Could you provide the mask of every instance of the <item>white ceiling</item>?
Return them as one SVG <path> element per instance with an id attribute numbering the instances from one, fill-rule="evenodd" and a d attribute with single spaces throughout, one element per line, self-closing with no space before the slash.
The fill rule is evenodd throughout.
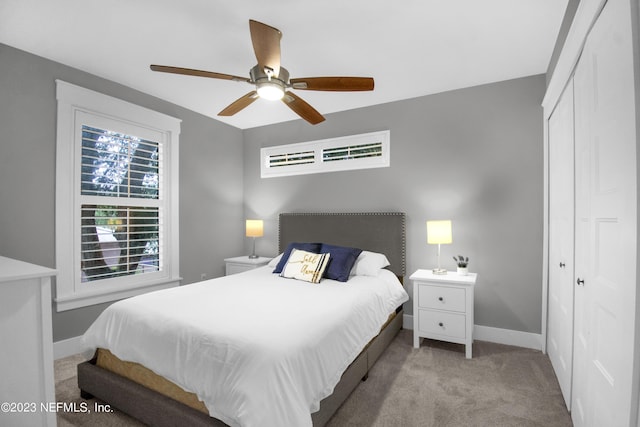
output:
<path id="1" fill-rule="evenodd" d="M 282 33 L 282 64 L 294 77 L 333 76 L 370 76 L 375 78 L 375 91 L 351 93 L 295 91 L 323 114 L 416 97 L 455 89 L 542 73 L 546 71 L 568 0 L 405 0 L 401 1 L 377 0 L 236 0 L 0 0 L 0 42 L 108 79 L 174 103 L 242 129 L 297 119 L 296 115 L 284 104 L 260 99 L 233 117 L 219 118 L 216 113 L 253 88 L 245 83 L 153 72 L 148 69 L 151 63 L 200 69 L 248 77 L 249 70 L 256 62 L 250 38 L 248 20 L 254 19 L 278 28 Z"/>

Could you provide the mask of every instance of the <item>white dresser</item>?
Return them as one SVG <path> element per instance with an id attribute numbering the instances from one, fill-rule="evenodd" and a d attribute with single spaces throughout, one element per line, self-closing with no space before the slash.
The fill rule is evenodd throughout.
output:
<path id="1" fill-rule="evenodd" d="M 445 275 L 434 275 L 431 270 L 418 270 L 409 277 L 413 284 L 414 347 L 419 349 L 421 337 L 456 343 L 465 344 L 466 358 L 472 358 L 472 353 L 474 314 L 474 288 L 477 276 L 475 272 L 464 276 L 452 271 Z"/>
<path id="2" fill-rule="evenodd" d="M 0 426 L 56 426 L 56 412 L 44 410 L 51 403 L 55 403 L 53 363 L 52 322 L 51 305 L 51 276 L 56 275 L 56 270 L 0 256 L 0 405 Z"/>

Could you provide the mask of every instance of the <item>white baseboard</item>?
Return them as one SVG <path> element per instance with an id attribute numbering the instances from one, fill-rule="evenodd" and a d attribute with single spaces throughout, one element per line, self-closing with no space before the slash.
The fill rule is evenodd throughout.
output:
<path id="1" fill-rule="evenodd" d="M 53 343 L 53 355 L 55 360 L 77 354 L 82 353 L 89 349 L 83 345 L 82 337 L 80 336 L 75 337 L 59 341 Z"/>
<path id="2" fill-rule="evenodd" d="M 474 325 L 474 332 L 473 336 L 474 340 L 478 340 L 510 345 L 538 350 L 542 351 L 542 338 L 541 334 L 531 333 L 506 329 L 478 325 Z M 413 330 L 413 315 L 409 315 L 405 314 L 403 318 L 403 328 Z"/>
<path id="3" fill-rule="evenodd" d="M 541 334 L 532 333 L 491 327 L 478 325 L 474 325 L 474 339 L 491 342 L 528 348 L 542 351 L 542 338 Z"/>
<path id="4" fill-rule="evenodd" d="M 413 316 L 411 315 L 404 314 L 403 317 L 403 329 L 413 330 Z"/>

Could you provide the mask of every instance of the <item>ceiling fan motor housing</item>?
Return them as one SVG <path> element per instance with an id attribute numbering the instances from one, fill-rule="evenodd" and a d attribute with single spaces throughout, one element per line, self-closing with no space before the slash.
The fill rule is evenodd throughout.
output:
<path id="1" fill-rule="evenodd" d="M 285 68 L 280 67 L 278 76 L 273 75 L 268 68 L 262 69 L 258 64 L 250 70 L 251 81 L 256 84 L 258 94 L 262 97 L 274 99 L 280 99 L 284 93 L 286 88 L 289 84 L 289 73 Z M 271 97 L 270 94 L 274 94 Z"/>

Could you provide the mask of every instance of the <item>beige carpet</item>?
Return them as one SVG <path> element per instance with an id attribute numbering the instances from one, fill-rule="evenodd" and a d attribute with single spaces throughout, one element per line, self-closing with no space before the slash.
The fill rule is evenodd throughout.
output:
<path id="1" fill-rule="evenodd" d="M 327 427 L 397 427 L 518 426 L 572 426 L 570 416 L 565 406 L 548 357 L 538 351 L 478 341 L 473 344 L 474 357 L 470 360 L 464 359 L 464 347 L 460 345 L 424 340 L 420 349 L 412 349 L 412 331 L 402 330 L 371 371 L 368 380 L 361 383 L 330 421 Z M 58 414 L 58 426 L 142 426 L 138 422 L 116 410 L 112 413 L 84 413 L 63 412 Z M 81 402 L 75 376 L 75 365 L 83 360 L 79 355 L 56 361 L 56 397 L 59 402 Z M 94 399 L 87 401 L 90 410 L 94 408 Z"/>

